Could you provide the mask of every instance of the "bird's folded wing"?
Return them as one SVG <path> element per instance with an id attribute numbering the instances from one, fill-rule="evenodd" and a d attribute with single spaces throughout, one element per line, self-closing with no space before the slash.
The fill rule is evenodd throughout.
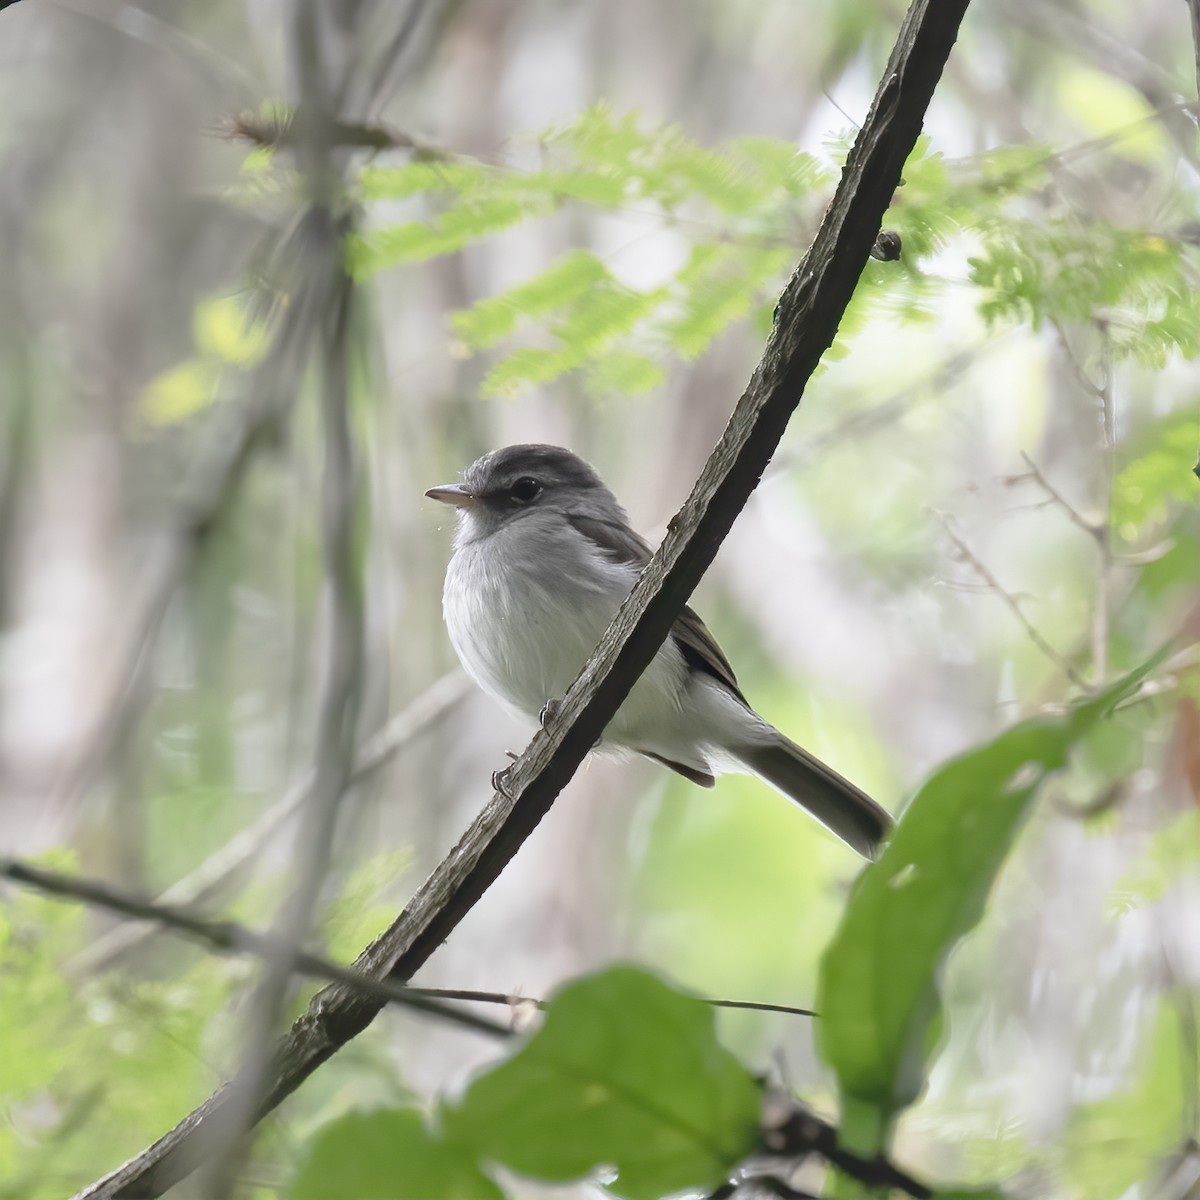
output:
<path id="1" fill-rule="evenodd" d="M 671 634 L 691 668 L 709 674 L 730 690 L 743 703 L 747 703 L 741 692 L 731 665 L 714 637 L 693 609 L 686 605 L 672 627 Z M 640 571 L 650 559 L 652 552 L 647 542 L 626 525 L 585 515 L 570 513 L 568 519 L 573 527 L 615 562 L 631 564 Z"/>

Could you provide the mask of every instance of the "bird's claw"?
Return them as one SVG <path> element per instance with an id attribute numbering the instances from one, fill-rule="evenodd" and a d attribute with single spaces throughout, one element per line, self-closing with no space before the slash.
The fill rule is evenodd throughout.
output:
<path id="1" fill-rule="evenodd" d="M 539 722 L 543 729 L 555 718 L 561 707 L 561 701 L 550 699 L 543 706 L 539 713 Z"/>
<path id="2" fill-rule="evenodd" d="M 507 767 L 493 772 L 491 776 L 491 783 L 494 791 L 502 795 L 511 800 L 513 797 L 508 785 L 511 772 L 511 767 Z"/>

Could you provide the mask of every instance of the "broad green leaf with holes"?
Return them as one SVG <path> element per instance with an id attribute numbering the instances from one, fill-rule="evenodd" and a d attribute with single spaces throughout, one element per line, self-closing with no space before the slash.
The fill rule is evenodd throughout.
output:
<path id="1" fill-rule="evenodd" d="M 867 867 L 856 881 L 840 925 L 822 959 L 816 1008 L 823 1016 L 816 1026 L 819 1051 L 837 1075 L 842 1104 L 842 1133 L 849 1147 L 868 1155 L 885 1149 L 894 1117 L 920 1094 L 938 1031 L 940 1014 L 939 976 L 949 952 L 982 916 L 987 896 L 1044 778 L 1065 766 L 1071 749 L 1121 700 L 1131 694 L 1162 656 L 1158 656 L 1101 693 L 1078 701 L 1061 716 L 1031 718 L 1002 733 L 991 742 L 944 765 L 924 784 L 904 813 L 878 861 Z"/>

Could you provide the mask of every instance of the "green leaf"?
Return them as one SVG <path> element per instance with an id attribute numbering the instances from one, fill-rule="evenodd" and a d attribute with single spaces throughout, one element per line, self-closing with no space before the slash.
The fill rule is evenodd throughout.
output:
<path id="1" fill-rule="evenodd" d="M 420 1112 L 412 1108 L 347 1113 L 324 1126 L 312 1140 L 288 1193 L 292 1200 L 503 1200 L 500 1188 L 480 1170 L 470 1151 L 438 1136 L 427 1127 Z"/>
<path id="2" fill-rule="evenodd" d="M 984 1188 L 978 1189 L 970 1188 L 964 1189 L 959 1188 L 947 1190 L 937 1190 L 934 1194 L 933 1200 L 1010 1200 L 1004 1193 L 997 1189 L 991 1188 Z"/>
<path id="3" fill-rule="evenodd" d="M 919 1095 L 941 1018 L 937 977 L 952 947 L 980 920 L 989 890 L 1044 778 L 1065 766 L 1070 749 L 1121 700 L 1132 692 L 1157 661 L 1157 657 L 1098 695 L 1078 702 L 1062 716 L 1032 718 L 1004 732 L 993 741 L 946 764 L 925 783 L 906 810 L 880 859 L 865 869 L 856 882 L 837 932 L 822 959 L 816 1006 L 823 1016 L 816 1028 L 820 1053 L 837 1074 L 842 1103 L 842 1134 L 850 1147 L 868 1155 L 885 1149 L 894 1115 Z"/>
<path id="4" fill-rule="evenodd" d="M 444 1111 L 445 1127 L 454 1141 L 476 1145 L 482 1155 L 523 1174 L 552 1182 L 579 1179 L 606 1165 L 618 1171 L 612 1190 L 630 1200 L 654 1200 L 681 1189 L 710 1189 L 755 1148 L 760 1106 L 759 1088 L 746 1069 L 716 1041 L 712 1008 L 672 989 L 652 975 L 632 968 L 614 968 L 568 985 L 550 1003 L 543 1026 L 512 1058 L 475 1079 L 459 1106 Z"/>

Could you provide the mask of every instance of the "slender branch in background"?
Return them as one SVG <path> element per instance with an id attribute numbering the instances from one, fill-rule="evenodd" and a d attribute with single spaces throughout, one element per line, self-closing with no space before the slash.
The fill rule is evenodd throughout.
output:
<path id="1" fill-rule="evenodd" d="M 1096 533 L 1098 555 L 1092 650 L 1094 684 L 1098 689 L 1105 683 L 1108 673 L 1108 651 L 1110 636 L 1110 578 L 1112 562 L 1111 514 L 1115 483 L 1115 450 L 1112 359 L 1107 333 L 1100 324 L 1101 353 L 1102 357 L 1101 381 L 1098 389 L 1101 467 L 1101 497 L 1099 506 L 1103 516 Z"/>
<path id="2" fill-rule="evenodd" d="M 242 482 L 259 453 L 272 444 L 276 432 L 290 410 L 298 385 L 297 359 L 308 317 L 303 305 L 283 307 L 269 352 L 248 383 L 246 400 L 236 408 L 230 427 L 217 430 L 211 454 L 204 458 L 185 485 L 173 519 L 169 522 L 164 544 L 157 548 L 138 596 L 129 606 L 134 615 L 127 625 L 128 634 L 111 671 L 112 689 L 97 710 L 103 715 L 80 756 L 68 766 L 54 792 L 66 801 L 82 792 L 107 759 L 127 722 L 171 603 L 212 534 L 236 502 Z"/>
<path id="3" fill-rule="evenodd" d="M 412 989 L 384 980 L 373 979 L 323 957 L 280 942 L 277 936 L 230 921 L 207 921 L 183 909 L 142 898 L 99 881 L 67 876 L 14 858 L 0 857 L 0 877 L 58 898 L 71 899 L 142 922 L 150 922 L 167 931 L 195 940 L 219 954 L 273 960 L 285 958 L 292 973 L 343 984 L 384 1003 L 401 1005 L 491 1035 L 508 1036 L 510 1029 L 439 1001 L 459 998 L 453 992 L 428 989 Z"/>
<path id="4" fill-rule="evenodd" d="M 1094 539 L 1100 539 L 1102 526 L 1081 514 L 1057 489 L 1048 479 L 1028 453 L 1022 452 L 1021 457 L 1029 469 L 1029 475 L 1049 497 L 1053 502 L 1059 506 L 1072 522 Z M 1014 482 L 1022 477 L 1013 477 Z"/>
<path id="5" fill-rule="evenodd" d="M 315 735 L 313 781 L 302 808 L 292 868 L 294 884 L 275 916 L 264 972 L 249 1002 L 244 1055 L 237 1075 L 226 1090 L 230 1098 L 204 1149 L 205 1189 L 220 1200 L 233 1195 L 250 1141 L 244 1136 L 255 1124 L 268 1087 L 269 1048 L 288 997 L 295 959 L 312 927 L 319 897 L 332 861 L 338 810 L 350 778 L 362 685 L 363 603 L 355 545 L 357 482 L 353 443 L 349 421 L 349 336 L 354 288 L 342 259 L 342 242 L 352 218 L 333 211 L 343 184 L 334 163 L 329 126 L 333 118 L 316 0 L 297 0 L 293 29 L 299 88 L 297 156 L 309 191 L 309 205 L 301 220 L 308 244 L 303 247 L 316 320 L 324 460 L 321 507 L 324 591 L 327 608 L 326 658 Z"/>
<path id="6" fill-rule="evenodd" d="M 282 945 L 274 935 L 236 922 L 206 920 L 181 907 L 138 896 L 101 881 L 67 875 L 7 856 L 0 858 L 0 877 L 57 898 L 75 900 L 197 941 L 221 955 L 274 959 L 282 954 L 290 955 L 290 970 L 296 974 L 344 984 L 380 1001 L 406 1006 L 450 1022 L 493 1035 L 507 1036 L 512 1030 L 439 1002 L 452 1001 L 501 1005 L 513 1009 L 526 1005 L 544 1011 L 547 1001 L 510 992 L 413 986 L 375 979 L 310 952 Z M 765 1002 L 696 997 L 714 1007 L 816 1018 L 814 1010 Z"/>
<path id="7" fill-rule="evenodd" d="M 1160 946 L 1160 951 L 1165 988 L 1173 1000 L 1179 1027 L 1179 1039 L 1182 1052 L 1180 1060 L 1180 1083 L 1183 1100 L 1181 1126 L 1181 1135 L 1184 1142 L 1193 1141 L 1200 1133 L 1200 1030 L 1192 990 L 1176 971 L 1173 958 L 1164 941 Z"/>
<path id="8" fill-rule="evenodd" d="M 6 327 L 17 335 L 3 345 L 3 361 L 9 368 L 9 377 L 5 381 L 6 404 L 0 429 L 0 632 L 7 627 L 11 598 L 9 590 L 16 571 L 12 570 L 17 521 L 27 472 L 30 465 L 30 448 L 34 406 L 30 385 L 26 346 L 23 342 L 25 320 L 16 318 L 15 304 L 9 304 L 7 295 L 0 298 L 4 310 Z"/>
<path id="9" fill-rule="evenodd" d="M 1067 5 L 1047 6 L 1039 0 L 1017 0 L 1002 7 L 1003 17 L 1051 44 L 1057 44 L 1101 71 L 1125 83 L 1139 93 L 1158 117 L 1163 128 L 1170 136 L 1186 162 L 1195 170 L 1200 169 L 1200 157 L 1196 152 L 1195 102 L 1177 103 L 1178 93 L 1175 80 L 1168 71 L 1142 53 L 1113 27 L 1105 24 L 1098 13 L 1090 11 L 1086 14 Z M 1190 8 L 1196 0 L 1188 0 Z"/>
<path id="10" fill-rule="evenodd" d="M 331 139 L 332 145 L 351 149 L 382 150 L 409 150 L 419 153 L 425 159 L 460 158 L 439 147 L 393 127 L 380 124 L 338 121 L 332 124 Z M 244 140 L 256 145 L 278 150 L 295 148 L 298 140 L 293 114 L 281 113 L 262 114 L 257 112 L 240 112 L 228 118 L 213 131 L 220 136 Z"/>
<path id="11" fill-rule="evenodd" d="M 662 643 L 772 457 L 815 369 L 832 340 L 875 241 L 966 11 L 968 0 L 914 0 L 906 15 L 871 108 L 813 244 L 783 291 L 763 356 L 684 507 L 560 707 L 506 775 L 506 782 L 394 923 L 362 953 L 355 967 L 373 977 L 407 981 L 459 924 L 543 818 Z M 344 1044 L 368 1026 L 381 1005 L 339 984 L 319 994 L 275 1051 L 259 1116 L 271 1111 Z M 152 1146 L 78 1194 L 82 1198 L 158 1196 L 201 1162 L 210 1131 L 224 1121 L 233 1090 L 226 1086 Z"/>
<path id="12" fill-rule="evenodd" d="M 56 7 L 63 12 L 68 12 L 73 19 L 92 23 L 106 34 L 114 34 L 142 43 L 151 45 L 169 55 L 174 62 L 185 64 L 220 87 L 223 96 L 229 98 L 234 93 L 240 93 L 248 101 L 260 93 L 261 81 L 229 55 L 223 54 L 212 45 L 187 33 L 183 29 L 156 15 L 146 5 L 136 8 L 136 18 L 129 10 L 59 3 Z M 0 1 L 0 8 L 7 6 Z"/>
<path id="13" fill-rule="evenodd" d="M 794 472 L 812 467 L 832 448 L 848 440 L 876 434 L 898 422 L 906 414 L 935 395 L 942 402 L 946 401 L 945 391 L 983 358 L 1008 342 L 1007 336 L 998 336 L 951 354 L 935 366 L 926 376 L 868 408 L 853 411 L 828 427 L 813 434 L 803 447 L 776 455 L 765 474 L 768 478 L 783 471 Z"/>
<path id="14" fill-rule="evenodd" d="M 1085 690 L 1090 690 L 1090 685 L 1069 660 L 1048 642 L 1024 613 L 1017 598 L 1004 589 L 994 575 L 974 553 L 954 528 L 948 517 L 935 511 L 933 514 L 955 546 L 959 556 L 975 570 L 991 590 L 1001 598 L 1020 623 L 1029 637 L 1042 653 L 1059 667 L 1073 683 Z"/>
<path id="15" fill-rule="evenodd" d="M 1097 383 L 1083 366 L 1071 342 L 1065 325 L 1058 321 L 1052 321 L 1053 325 L 1058 336 L 1059 344 L 1064 353 L 1069 367 L 1082 390 L 1099 401 L 1103 398 L 1103 383 Z"/>
<path id="16" fill-rule="evenodd" d="M 416 994 L 441 999 L 504 1005 L 511 1007 L 527 1004 L 541 1010 L 547 1007 L 546 1001 L 513 993 L 492 992 L 474 989 L 434 988 L 410 986 L 408 990 Z M 792 1006 L 761 1002 L 697 997 L 713 1007 L 765 1012 L 794 1016 L 815 1017 L 819 1015 L 814 1010 Z"/>
<path id="17" fill-rule="evenodd" d="M 366 71 L 347 78 L 347 84 L 340 98 L 344 103 L 339 110 L 371 117 L 383 109 L 399 81 L 400 73 L 404 67 L 408 49 L 423 16 L 436 6 L 435 0 L 409 0 L 403 16 L 376 61 L 375 69 L 368 77 Z M 356 88 L 352 85 L 364 78 L 368 80 L 364 86 Z M 383 6 L 390 16 L 394 13 L 394 6 Z"/>
<path id="18" fill-rule="evenodd" d="M 263 848 L 278 837 L 281 827 L 305 804 L 315 779 L 311 772 L 254 821 L 152 901 L 157 906 L 187 908 L 204 902 L 225 886 L 259 856 Z M 472 688 L 464 673 L 454 670 L 435 682 L 362 744 L 350 773 L 349 785 L 359 784 L 455 708 Z M 126 923 L 104 932 L 68 965 L 71 971 L 83 974 L 104 969 L 157 932 L 153 925 Z"/>
<path id="19" fill-rule="evenodd" d="M 326 458 L 322 505 L 325 587 L 329 608 L 326 663 L 316 731 L 314 774 L 301 806 L 296 851 L 290 867 L 295 883 L 273 920 L 272 952 L 265 958 L 266 969 L 249 1002 L 245 1051 L 238 1075 L 228 1087 L 234 1096 L 216 1141 L 208 1147 L 210 1173 L 206 1181 L 209 1193 L 218 1198 L 233 1195 L 246 1146 L 239 1144 L 243 1134 L 253 1126 L 266 1087 L 269 1048 L 287 998 L 295 955 L 312 928 L 318 900 L 331 865 L 339 803 L 348 788 L 362 679 L 362 614 L 354 551 L 355 481 L 347 408 L 348 390 L 347 337 L 352 286 L 341 265 L 340 238 L 329 210 L 316 208 L 310 213 L 316 241 L 311 250 L 318 292 L 328 283 L 322 326 L 322 402 Z"/>
<path id="20" fill-rule="evenodd" d="M 1195 68 L 1195 75 L 1197 91 L 1197 99 L 1200 100 L 1200 0 L 1185 0 L 1188 6 L 1193 44 L 1193 53 Z"/>

